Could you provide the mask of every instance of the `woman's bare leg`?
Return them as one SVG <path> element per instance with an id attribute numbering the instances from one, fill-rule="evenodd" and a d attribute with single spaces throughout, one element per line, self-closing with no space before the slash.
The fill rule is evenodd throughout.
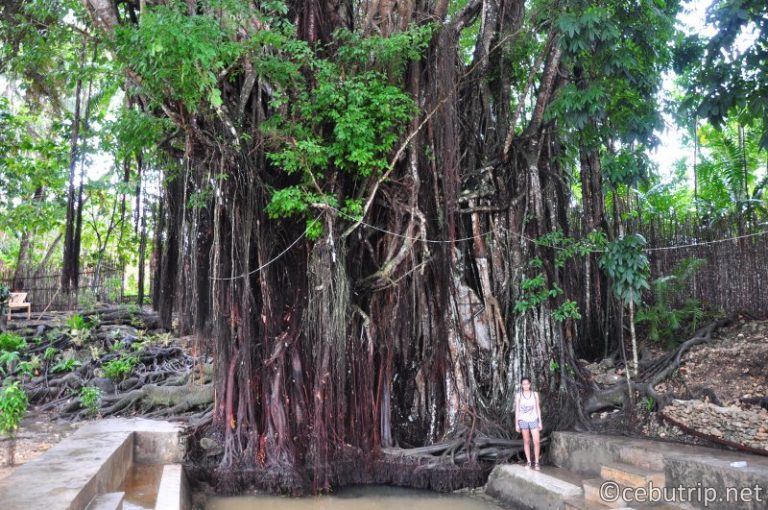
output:
<path id="1" fill-rule="evenodd" d="M 524 449 L 527 462 L 528 466 L 531 464 L 530 445 L 531 431 L 528 429 L 522 429 L 522 432 L 524 444 Z"/>
<path id="2" fill-rule="evenodd" d="M 536 466 L 539 464 L 540 452 L 540 431 L 537 429 L 532 429 L 530 432 L 533 436 L 535 459 Z"/>

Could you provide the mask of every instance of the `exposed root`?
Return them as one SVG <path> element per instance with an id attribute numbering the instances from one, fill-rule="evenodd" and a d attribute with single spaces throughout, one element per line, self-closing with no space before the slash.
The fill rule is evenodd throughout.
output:
<path id="1" fill-rule="evenodd" d="M 668 403 L 668 398 L 655 391 L 654 386 L 661 382 L 679 368 L 683 355 L 696 345 L 710 342 L 715 331 L 731 322 L 731 319 L 723 319 L 711 323 L 699 329 L 693 337 L 683 343 L 674 351 L 641 365 L 641 371 L 637 378 L 633 381 L 631 390 L 639 392 L 642 398 L 649 397 L 653 400 L 656 410 L 660 411 Z M 610 408 L 626 408 L 629 401 L 630 387 L 626 381 L 616 385 L 594 393 L 588 398 L 584 406 L 585 413 L 591 413 Z"/>
<path id="2" fill-rule="evenodd" d="M 170 386 L 147 384 L 138 389 L 118 396 L 105 399 L 107 403 L 113 402 L 102 410 L 102 415 L 106 416 L 131 410 L 138 410 L 145 414 L 157 408 L 163 409 L 150 415 L 156 417 L 165 416 L 183 413 L 196 408 L 207 406 L 213 403 L 213 388 L 212 384 L 190 386 Z"/>

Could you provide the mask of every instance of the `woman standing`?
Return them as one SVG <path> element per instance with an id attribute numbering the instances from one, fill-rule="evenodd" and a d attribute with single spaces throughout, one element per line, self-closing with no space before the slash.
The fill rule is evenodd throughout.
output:
<path id="1" fill-rule="evenodd" d="M 539 403 L 538 393 L 531 390 L 531 383 L 528 377 L 521 378 L 521 390 L 517 393 L 515 401 L 515 409 L 516 431 L 522 432 L 524 443 L 524 449 L 527 462 L 527 467 L 531 468 L 530 441 L 532 435 L 534 443 L 534 459 L 533 466 L 535 470 L 540 470 L 539 458 L 540 456 L 540 432 L 543 428 Z"/>

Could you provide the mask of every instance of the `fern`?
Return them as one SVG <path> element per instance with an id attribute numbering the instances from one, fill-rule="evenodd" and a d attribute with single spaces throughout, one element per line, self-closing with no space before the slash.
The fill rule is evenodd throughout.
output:
<path id="1" fill-rule="evenodd" d="M 686 331 L 689 335 L 694 332 L 705 316 L 700 300 L 693 298 L 687 298 L 682 305 L 676 308 L 672 306 L 676 298 L 684 292 L 688 283 L 705 263 L 704 259 L 688 258 L 680 262 L 670 275 L 663 276 L 653 281 L 652 286 L 654 297 L 653 304 L 638 311 L 637 322 L 646 324 L 648 328 L 648 337 L 655 342 L 663 342 L 669 345 L 679 343 L 683 328 L 687 327 Z"/>

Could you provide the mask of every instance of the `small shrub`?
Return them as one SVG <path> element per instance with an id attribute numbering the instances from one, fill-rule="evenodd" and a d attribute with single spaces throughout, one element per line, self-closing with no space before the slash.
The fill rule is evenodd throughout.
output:
<path id="1" fill-rule="evenodd" d="M 81 363 L 79 360 L 72 358 L 66 358 L 68 359 L 63 359 L 56 363 L 51 369 L 52 373 L 68 372 L 81 365 Z"/>
<path id="2" fill-rule="evenodd" d="M 663 342 L 670 346 L 679 343 L 696 330 L 703 319 L 705 314 L 700 301 L 691 297 L 685 297 L 682 306 L 673 306 L 685 293 L 688 283 L 705 263 L 704 259 L 688 258 L 682 261 L 673 269 L 672 274 L 661 277 L 653 281 L 653 303 L 639 310 L 637 317 L 638 323 L 648 325 L 648 337 L 655 342 Z"/>
<path id="3" fill-rule="evenodd" d="M 126 378 L 130 374 L 134 367 L 138 362 L 138 358 L 131 356 L 125 356 L 120 358 L 112 360 L 104 364 L 102 367 L 105 376 L 114 380 L 121 380 Z"/>
<path id="4" fill-rule="evenodd" d="M 94 415 L 98 414 L 101 397 L 101 391 L 98 387 L 92 386 L 86 386 L 81 388 L 80 393 L 80 399 L 82 406 L 90 415 Z"/>
<path id="5" fill-rule="evenodd" d="M 90 337 L 92 325 L 89 321 L 79 314 L 74 314 L 67 319 L 67 325 L 70 330 L 70 335 L 73 343 L 77 346 L 82 346 Z"/>
<path id="6" fill-rule="evenodd" d="M 15 369 L 16 364 L 20 361 L 20 354 L 16 351 L 2 351 L 0 354 L 0 370 L 4 375 L 13 373 Z"/>
<path id="7" fill-rule="evenodd" d="M 72 330 L 77 330 L 90 329 L 87 321 L 84 317 L 79 314 L 74 314 L 68 318 L 66 322 L 67 326 Z"/>
<path id="8" fill-rule="evenodd" d="M 0 334 L 0 351 L 20 351 L 27 347 L 27 344 L 23 337 L 11 332 L 4 332 Z"/>
<path id="9" fill-rule="evenodd" d="M 45 349 L 43 356 L 44 361 L 52 361 L 58 353 L 60 351 L 56 348 L 50 346 Z"/>
<path id="10" fill-rule="evenodd" d="M 20 386 L 18 380 L 12 383 L 5 385 L 0 394 L 0 434 L 10 437 L 14 436 L 20 425 L 22 419 L 27 410 L 28 402 L 27 397 L 24 391 Z"/>
<path id="11" fill-rule="evenodd" d="M 92 360 L 98 360 L 104 353 L 104 351 L 100 346 L 96 345 L 89 345 L 89 352 Z"/>
<path id="12" fill-rule="evenodd" d="M 61 329 L 59 328 L 53 328 L 45 333 L 45 336 L 48 341 L 54 341 L 61 337 L 63 333 Z"/>

